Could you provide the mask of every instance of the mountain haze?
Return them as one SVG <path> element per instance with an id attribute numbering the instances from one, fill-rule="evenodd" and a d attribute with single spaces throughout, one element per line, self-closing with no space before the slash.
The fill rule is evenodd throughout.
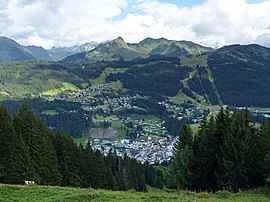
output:
<path id="1" fill-rule="evenodd" d="M 81 45 L 77 45 L 68 47 L 54 47 L 48 51 L 52 54 L 55 60 L 60 60 L 65 58 L 69 56 L 74 54 L 83 52 L 92 50 L 93 49 L 99 45 L 97 44 L 99 43 L 91 41 L 93 42 L 87 42 Z"/>
<path id="2" fill-rule="evenodd" d="M 54 56 L 48 51 L 41 47 L 36 46 L 32 45 L 28 45 L 30 46 L 26 46 L 26 47 L 31 53 L 35 58 L 35 59 L 42 60 L 53 60 Z"/>
<path id="3" fill-rule="evenodd" d="M 44 49 L 43 47 L 31 45 L 25 46 L 21 45 L 12 39 L 5 37 L 1 36 L 3 37 L 0 37 L 0 62 L 24 61 L 31 60 L 40 60 L 53 61 L 57 61 L 74 54 L 82 52 L 91 50 L 99 44 L 95 42 L 86 43 L 79 45 L 68 47 L 61 47 L 57 48 L 55 47 L 49 50 Z"/>

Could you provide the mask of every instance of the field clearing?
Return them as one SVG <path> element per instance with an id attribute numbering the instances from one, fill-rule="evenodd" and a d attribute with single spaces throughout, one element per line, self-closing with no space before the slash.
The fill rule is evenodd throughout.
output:
<path id="1" fill-rule="evenodd" d="M 110 74 L 117 73 L 122 73 L 126 71 L 128 69 L 124 68 L 109 68 L 109 67 L 105 69 L 100 75 L 100 76 L 94 79 L 90 79 L 90 82 L 94 84 L 94 85 L 98 85 L 105 84 L 106 82 L 106 76 Z"/>
<path id="2" fill-rule="evenodd" d="M 208 56 L 206 55 L 197 56 L 193 55 L 194 56 L 188 56 L 190 57 L 183 56 L 180 58 L 181 64 L 181 65 L 185 65 L 193 67 L 196 67 L 197 65 L 202 66 L 207 66 L 207 62 Z"/>
<path id="3" fill-rule="evenodd" d="M 120 91 L 118 90 L 123 89 L 123 84 L 119 81 L 115 82 L 107 83 L 106 82 L 105 87 L 110 88 L 116 91 Z"/>
<path id="4" fill-rule="evenodd" d="M 122 139 L 126 137 L 126 130 L 124 130 L 125 126 L 124 124 L 119 121 L 113 121 L 111 122 L 112 126 L 107 129 L 99 128 L 92 128 L 85 132 L 82 138 L 73 138 L 73 139 L 76 144 L 80 144 L 85 145 L 87 144 L 89 140 L 91 140 L 95 138 L 103 139 L 116 140 Z M 114 116 L 106 117 L 99 116 L 101 117 L 96 117 L 95 120 L 104 121 L 102 120 L 107 121 L 118 117 Z"/>
<path id="5" fill-rule="evenodd" d="M 89 188 L 78 188 L 62 187 L 40 186 L 10 185 L 5 185 L 1 184 L 0 187 L 0 201 L 11 201 L 30 202 L 44 201 L 48 202 L 55 201 L 96 201 L 100 202 L 109 201 L 126 201 L 130 202 L 151 201 L 164 201 L 203 202 L 207 202 L 211 201 L 216 202 L 261 202 L 265 202 L 269 201 L 270 195 L 254 191 L 250 192 L 241 192 L 234 194 L 224 191 L 213 194 L 206 192 L 198 193 L 186 191 L 182 191 L 174 192 L 169 193 L 162 190 L 152 188 L 148 188 L 149 191 L 146 193 L 141 193 L 133 191 L 123 192 L 119 191 L 96 190 Z"/>
<path id="6" fill-rule="evenodd" d="M 41 113 L 47 115 L 53 115 L 51 116 L 55 115 L 60 114 L 55 110 L 45 110 Z"/>
<path id="7" fill-rule="evenodd" d="M 70 92 L 77 91 L 80 89 L 76 86 L 72 84 L 67 82 L 63 82 L 62 85 L 62 87 L 57 89 L 53 89 L 46 91 L 42 93 L 45 96 L 54 96 L 59 94 L 62 93 L 70 91 Z"/>
<path id="8" fill-rule="evenodd" d="M 186 101 L 188 101 L 192 99 L 190 98 L 183 93 L 181 92 L 183 91 L 179 91 L 179 93 L 175 96 L 174 97 L 170 97 L 170 100 L 175 103 L 177 104 L 181 104 L 185 102 Z M 192 100 L 193 103 L 198 103 L 194 100 Z"/>

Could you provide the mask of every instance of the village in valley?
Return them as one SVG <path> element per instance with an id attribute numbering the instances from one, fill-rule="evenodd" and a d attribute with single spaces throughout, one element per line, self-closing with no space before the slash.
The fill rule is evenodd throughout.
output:
<path id="1" fill-rule="evenodd" d="M 114 88 L 109 84 L 101 84 L 88 87 L 81 90 L 51 97 L 50 99 L 76 102 L 80 102 L 85 112 L 85 117 L 87 120 L 91 112 L 92 121 L 92 127 L 80 141 L 84 144 L 90 143 L 93 149 L 97 149 L 107 156 L 110 150 L 115 150 L 116 154 L 123 157 L 126 154 L 131 157 L 142 163 L 147 162 L 151 164 L 167 162 L 170 161 L 173 154 L 174 145 L 179 134 L 170 134 L 165 125 L 165 121 L 161 118 L 148 113 L 146 109 L 136 105 L 136 100 L 147 100 L 148 96 L 136 94 L 131 95 Z M 203 119 L 213 113 L 209 108 L 203 108 L 199 105 L 196 105 L 189 101 L 178 104 L 169 99 L 157 103 L 159 105 L 165 107 L 167 111 L 172 113 L 169 116 L 179 121 L 184 120 L 197 130 Z M 257 110 L 253 110 L 250 115 L 255 121 L 259 121 L 266 117 L 270 117 L 270 111 L 262 112 Z M 243 110 L 241 107 L 234 110 Z"/>
<path id="2" fill-rule="evenodd" d="M 155 116 L 148 113 L 147 110 L 134 104 L 136 100 L 142 100 L 147 99 L 147 96 L 143 96 L 138 94 L 132 95 L 117 92 L 109 86 L 101 84 L 102 85 L 94 85 L 78 91 L 52 97 L 52 99 L 79 102 L 81 103 L 86 115 L 91 112 L 93 125 L 88 134 L 82 138 L 85 144 L 89 142 L 92 146 L 92 148 L 100 150 L 103 154 L 107 155 L 111 149 L 115 150 L 118 156 L 124 156 L 125 152 L 130 157 L 134 158 L 142 163 L 147 161 L 151 164 L 170 161 L 173 154 L 173 150 L 178 134 L 170 134 L 164 125 L 165 121 Z M 210 113 L 209 110 L 203 110 L 198 106 L 196 106 L 189 102 L 182 104 L 176 104 L 169 100 L 166 101 L 158 102 L 158 104 L 166 108 L 166 110 L 172 112 L 170 116 L 180 121 L 185 118 L 189 123 L 199 125 L 200 122 Z"/>

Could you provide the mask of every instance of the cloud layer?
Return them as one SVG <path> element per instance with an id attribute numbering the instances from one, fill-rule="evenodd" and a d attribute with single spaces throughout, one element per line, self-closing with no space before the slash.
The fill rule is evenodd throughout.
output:
<path id="1" fill-rule="evenodd" d="M 0 7 L 0 35 L 10 37 L 23 44 L 31 44 L 40 45 L 46 48 L 54 46 L 64 46 L 77 44 L 89 41 L 95 41 L 100 42 L 113 39 L 121 35 L 128 42 L 137 42 L 149 36 L 155 38 L 164 37 L 169 39 L 182 40 L 191 40 L 199 44 L 215 47 L 219 47 L 224 45 L 238 43 L 243 44 L 258 43 L 270 47 L 270 0 L 255 4 L 250 4 L 243 0 L 207 0 L 203 4 L 190 7 L 180 7 L 174 4 L 166 3 L 154 0 L 81 0 L 76 1 L 70 0 L 2 0 Z"/>

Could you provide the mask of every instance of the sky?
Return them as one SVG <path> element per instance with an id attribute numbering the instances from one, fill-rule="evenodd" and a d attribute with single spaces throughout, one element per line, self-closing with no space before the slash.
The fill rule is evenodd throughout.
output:
<path id="1" fill-rule="evenodd" d="M 59 47 L 76 45 L 91 41 L 102 42 L 114 39 L 120 36 L 127 42 L 132 43 L 136 43 L 147 37 L 158 38 L 162 37 L 173 40 L 188 40 L 199 44 L 216 48 L 226 45 L 235 44 L 247 44 L 256 43 L 265 46 L 270 47 L 270 0 L 75 0 L 1 0 L 0 9 L 0 35 L 11 38 L 24 45 L 37 45 L 48 49 L 54 46 Z"/>

